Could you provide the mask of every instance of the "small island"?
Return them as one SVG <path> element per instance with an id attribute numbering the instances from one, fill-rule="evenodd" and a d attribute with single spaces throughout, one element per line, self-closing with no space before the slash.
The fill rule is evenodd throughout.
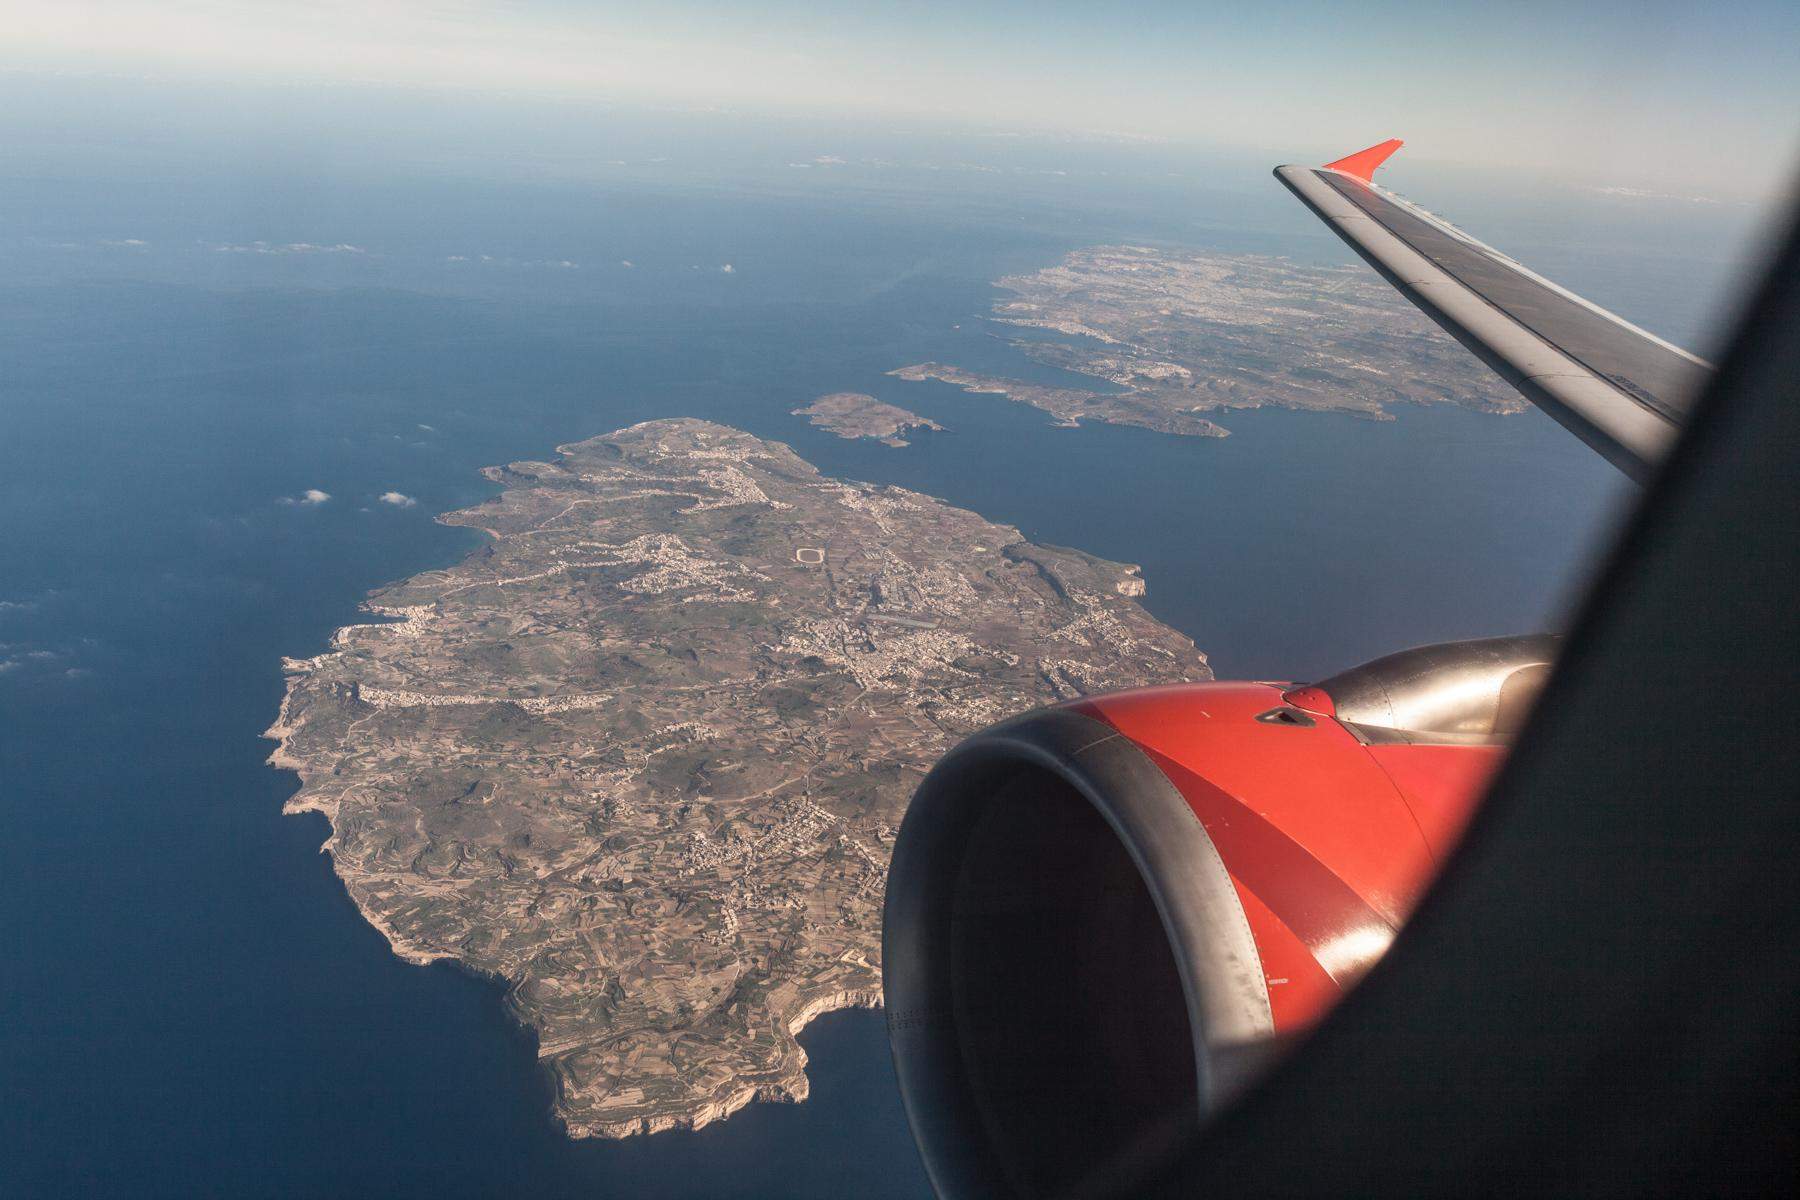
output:
<path id="1" fill-rule="evenodd" d="M 813 424 L 846 439 L 875 439 L 890 447 L 901 448 L 910 444 L 899 434 L 910 429 L 944 430 L 944 426 L 899 407 L 885 403 L 865 393 L 839 392 L 821 396 L 810 405 L 793 410 L 793 415 L 809 416 Z"/>
<path id="2" fill-rule="evenodd" d="M 823 1011 L 881 1002 L 880 914 L 894 834 L 913 790 L 937 757 L 974 729 L 1049 701 L 1123 687 L 1210 677 L 1204 655 L 1140 606 L 1145 583 L 1136 567 L 1027 541 L 1018 531 L 917 492 L 827 478 L 786 446 L 701 420 L 657 420 L 561 448 L 555 460 L 487 469 L 500 495 L 440 519 L 487 535 L 465 561 L 378 589 L 366 606 L 379 621 L 339 629 L 325 654 L 289 661 L 272 762 L 301 776 L 287 810 L 322 812 L 332 824 L 324 849 L 357 908 L 408 962 L 454 961 L 505 983 L 509 1011 L 535 1034 L 560 1121 L 572 1136 L 614 1137 L 708 1124 L 757 1099 L 802 1100 L 809 1090 L 798 1032 Z"/>

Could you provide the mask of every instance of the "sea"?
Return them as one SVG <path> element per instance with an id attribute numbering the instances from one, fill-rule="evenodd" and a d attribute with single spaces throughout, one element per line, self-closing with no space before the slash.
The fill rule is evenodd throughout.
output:
<path id="1" fill-rule="evenodd" d="M 918 1197 L 929 1193 L 906 1127 L 878 1012 L 831 1013 L 804 1033 L 813 1095 L 803 1104 L 756 1104 L 709 1128 L 616 1142 L 568 1140 L 553 1123 L 532 1036 L 507 1016 L 502 985 L 447 964 L 410 967 L 358 916 L 321 852 L 323 817 L 281 815 L 296 778 L 265 765 L 286 657 L 317 654 L 372 587 L 461 558 L 478 536 L 432 519 L 494 493 L 477 471 L 653 417 L 700 416 L 790 444 L 826 474 L 912 487 L 1018 527 L 1025 537 L 1143 565 L 1149 611 L 1196 640 L 1219 676 L 1309 680 L 1412 643 L 1561 627 L 1635 493 L 1598 459 L 1539 413 L 1502 418 L 1445 407 L 1400 408 L 1391 423 L 1270 409 L 1224 415 L 1229 439 L 1188 439 L 1103 424 L 1058 429 L 1036 409 L 885 373 L 927 359 L 1033 380 L 1084 383 L 1026 359 L 986 320 L 999 276 L 1051 265 L 1079 246 L 1118 241 L 1353 263 L 1265 173 L 1270 162 L 1172 146 L 706 115 L 525 109 L 479 119 L 428 97 L 367 114 L 344 98 L 295 116 L 291 97 L 255 101 L 286 116 L 259 131 L 204 96 L 158 94 L 157 104 L 63 105 L 53 129 L 21 116 L 0 179 L 0 1193 L 8 1195 Z M 1443 171 L 1399 172 L 1480 234 L 1658 332 L 1708 351 L 1756 250 L 1750 218 Z M 823 392 L 866 391 L 945 425 L 902 449 L 838 439 L 789 414 Z"/>

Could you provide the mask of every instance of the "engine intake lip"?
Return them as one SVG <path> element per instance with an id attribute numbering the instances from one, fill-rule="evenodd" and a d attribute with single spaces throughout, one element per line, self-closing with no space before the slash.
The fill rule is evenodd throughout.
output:
<path id="1" fill-rule="evenodd" d="M 1098 813 L 1125 853 L 1152 902 L 1180 984 L 1193 1062 L 1193 1128 L 1234 1090 L 1239 1066 L 1257 1057 L 1233 1052 L 1272 1044 L 1274 1025 L 1259 953 L 1234 885 L 1219 852 L 1184 798 L 1140 748 L 1108 724 L 1064 707 L 1028 713 L 976 734 L 947 755 L 922 783 L 903 822 L 890 867 L 883 927 L 884 983 L 891 1045 L 908 1118 L 934 1186 L 942 1197 L 1031 1194 L 988 1141 L 964 1037 L 981 1035 L 959 1028 L 954 930 L 959 892 L 980 827 L 1008 783 L 1035 774 L 1052 778 Z M 1069 1194 L 1108 1194 L 1109 1186 L 1072 1186 Z"/>

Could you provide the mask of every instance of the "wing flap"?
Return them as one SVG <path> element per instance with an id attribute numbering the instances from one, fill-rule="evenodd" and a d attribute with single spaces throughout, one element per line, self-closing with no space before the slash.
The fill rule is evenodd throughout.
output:
<path id="1" fill-rule="evenodd" d="M 1675 437 L 1710 369 L 1708 364 L 1554 284 L 1429 213 L 1372 184 L 1368 176 L 1399 145 L 1390 141 L 1326 167 L 1279 166 L 1274 174 L 1399 291 L 1546 412 L 1635 480 L 1645 480 Z"/>

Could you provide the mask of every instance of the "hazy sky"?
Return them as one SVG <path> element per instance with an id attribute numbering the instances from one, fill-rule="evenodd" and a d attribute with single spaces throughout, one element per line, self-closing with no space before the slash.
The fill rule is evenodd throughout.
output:
<path id="1" fill-rule="evenodd" d="M 985 125 L 1143 135 L 1265 151 L 1274 159 L 1314 158 L 1398 134 L 1419 160 L 1546 168 L 1578 182 L 1733 197 L 1763 197 L 1790 184 L 1800 137 L 1800 4 L 1782 0 L 1719 4 L 1613 3 L 1145 3 L 977 2 L 863 3 L 523 0 L 0 0 L 0 70 L 145 77 L 193 82 L 356 83 L 534 93 L 656 104 L 959 120 Z"/>

